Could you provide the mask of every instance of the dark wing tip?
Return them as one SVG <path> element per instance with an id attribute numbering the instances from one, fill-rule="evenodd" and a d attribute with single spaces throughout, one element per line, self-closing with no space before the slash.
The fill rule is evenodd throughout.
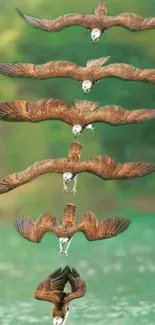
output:
<path id="1" fill-rule="evenodd" d="M 53 279 L 57 278 L 60 274 L 62 269 L 62 267 L 59 268 L 48 276 L 49 279 Z"/>
<path id="2" fill-rule="evenodd" d="M 11 108 L 9 107 L 9 103 L 6 102 L 4 103 L 1 102 L 0 105 L 0 119 L 5 119 L 6 117 L 9 118 L 12 112 Z"/>
<path id="3" fill-rule="evenodd" d="M 4 179 L 0 182 L 0 194 L 5 193 L 11 191 L 14 187 L 14 185 L 13 187 L 11 183 L 10 185 L 10 182 Z"/>
<path id="4" fill-rule="evenodd" d="M 60 275 L 64 275 L 69 272 L 69 268 L 70 270 L 69 266 L 67 266 L 63 268 L 61 267 L 59 268 L 50 275 L 49 276 L 48 278 L 53 279 L 54 279 L 60 276 Z"/>
<path id="5" fill-rule="evenodd" d="M 125 231 L 129 226 L 131 222 L 131 221 L 132 220 L 123 218 L 119 218 L 117 219 L 116 217 L 116 221 L 115 234 L 120 234 L 120 233 Z"/>
<path id="6" fill-rule="evenodd" d="M 21 227 L 21 218 L 17 218 L 14 222 L 14 225 L 15 229 L 19 232 Z"/>
<path id="7" fill-rule="evenodd" d="M 63 268 L 61 273 L 64 274 L 69 272 L 70 270 L 70 268 L 67 264 L 67 266 Z"/>
<path id="8" fill-rule="evenodd" d="M 70 268 L 70 275 L 75 278 L 79 278 L 80 276 L 76 269 L 74 268 Z"/>
<path id="9" fill-rule="evenodd" d="M 126 226 L 126 230 L 127 229 L 132 221 L 131 219 L 124 219 L 124 225 Z"/>
<path id="10" fill-rule="evenodd" d="M 20 9 L 16 8 L 15 8 L 17 12 L 20 17 L 25 18 L 24 15 L 24 14 Z"/>
<path id="11" fill-rule="evenodd" d="M 21 218 L 17 218 L 14 222 L 14 226 L 18 233 L 19 232 L 21 234 L 28 232 L 30 223 L 32 223 L 31 219 L 28 217 L 19 217 Z"/>

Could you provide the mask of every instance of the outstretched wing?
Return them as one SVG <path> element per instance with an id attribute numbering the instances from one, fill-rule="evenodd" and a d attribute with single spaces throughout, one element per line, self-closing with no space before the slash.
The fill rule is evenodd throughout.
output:
<path id="1" fill-rule="evenodd" d="M 78 66 L 74 63 L 67 61 L 52 61 L 44 64 L 38 65 L 37 65 L 26 63 L 12 64 L 14 63 L 0 63 L 0 74 L 12 77 L 21 77 L 37 79 L 45 79 L 62 77 L 67 78 L 72 78 L 80 81 L 81 79 L 82 71 L 80 66 Z"/>
<path id="2" fill-rule="evenodd" d="M 106 66 L 102 67 L 99 68 L 95 70 L 94 67 L 92 73 L 93 73 L 93 77 L 94 81 L 100 80 L 100 79 L 109 77 L 113 77 L 124 80 L 135 81 L 141 81 L 151 83 L 155 83 L 155 69 L 143 69 L 135 68 L 134 66 L 122 63 L 118 64 L 117 63 L 115 64 L 110 64 Z"/>
<path id="3" fill-rule="evenodd" d="M 52 214 L 48 213 L 45 213 L 41 215 L 40 216 L 36 221 L 34 221 L 29 217 L 25 217 L 17 218 L 14 223 L 14 225 L 18 233 L 23 237 L 29 241 L 37 243 L 39 243 L 42 239 L 45 234 L 45 233 L 50 232 L 54 233 L 54 229 L 58 226 L 56 219 Z"/>
<path id="4" fill-rule="evenodd" d="M 50 172 L 53 173 L 63 173 L 65 172 L 68 165 L 68 163 L 66 159 L 50 159 L 48 160 L 43 160 L 35 163 L 22 172 L 12 174 L 4 178 L 0 183 L 0 194 L 8 192 L 20 186 L 30 182 L 39 176 Z"/>
<path id="5" fill-rule="evenodd" d="M 44 281 L 40 283 L 35 292 L 35 295 L 34 295 L 37 300 L 43 300 L 48 301 L 54 304 L 61 303 L 66 295 L 64 291 L 64 288 L 68 280 L 68 276 L 69 268 L 67 265 L 63 270 L 61 267 L 58 269 L 53 273 Z"/>
<path id="6" fill-rule="evenodd" d="M 44 19 L 33 17 L 27 15 L 22 13 L 19 9 L 16 9 L 18 13 L 30 26 L 49 32 L 55 32 L 61 30 L 70 26 L 77 25 L 82 26 L 86 28 L 90 28 L 91 24 L 91 16 L 82 14 L 69 14 L 62 16 L 59 17 L 53 20 Z"/>
<path id="7" fill-rule="evenodd" d="M 84 296 L 86 293 L 86 285 L 85 281 L 81 278 L 79 274 L 76 270 L 75 268 L 72 268 L 68 274 L 68 279 L 71 286 L 72 292 L 67 294 L 66 299 L 65 297 L 64 302 L 68 303 L 69 302 L 74 299 L 80 298 Z"/>
<path id="8" fill-rule="evenodd" d="M 125 231 L 128 228 L 131 221 L 128 219 L 120 218 L 110 217 L 99 222 L 98 221 L 95 215 L 91 212 L 87 212 L 82 216 L 81 221 L 82 226 L 81 229 L 87 239 L 87 240 L 92 241 L 104 239 L 107 239 L 116 236 L 121 233 Z"/>
<path id="9" fill-rule="evenodd" d="M 153 29 L 155 28 L 155 17 L 151 18 L 144 18 L 134 13 L 123 13 L 121 14 L 113 17 L 111 16 L 107 16 L 105 20 L 105 25 L 103 22 L 103 26 L 104 24 L 106 28 L 114 27 L 116 26 L 123 27 L 129 30 L 134 31 L 139 31 Z"/>
<path id="10" fill-rule="evenodd" d="M 137 162 L 119 163 L 111 158 L 107 156 L 97 156 L 87 161 L 79 162 L 75 167 L 75 173 L 87 172 L 90 173 L 94 174 L 99 177 L 105 180 L 124 179 L 130 179 L 138 177 L 140 177 L 153 173 L 155 170 L 155 163 L 145 163 Z"/>
<path id="11" fill-rule="evenodd" d="M 82 147 L 83 147 L 80 143 L 76 142 L 72 142 L 70 145 L 70 147 L 68 156 L 68 160 L 71 162 L 79 162 L 81 157 Z"/>
<path id="12" fill-rule="evenodd" d="M 70 105 L 65 102 L 61 100 L 55 99 L 43 99 L 36 102 L 19 101 L 9 102 L 0 103 L 0 120 L 8 121 L 12 121 L 37 122 L 51 119 L 56 120 L 69 121 L 73 110 L 70 110 Z"/>
<path id="13" fill-rule="evenodd" d="M 155 118 L 155 110 L 150 109 L 146 109 L 130 110 L 126 110 L 118 106 L 112 105 L 111 106 L 107 106 L 103 107 L 92 113 L 86 116 L 86 120 L 87 124 L 91 123 L 100 122 L 104 122 L 111 125 L 121 125 L 125 124 L 138 123 L 150 120 Z"/>
<path id="14" fill-rule="evenodd" d="M 65 227 L 70 227 L 74 226 L 75 221 L 76 209 L 75 205 L 71 203 L 67 203 L 65 208 L 64 210 L 63 225 Z"/>

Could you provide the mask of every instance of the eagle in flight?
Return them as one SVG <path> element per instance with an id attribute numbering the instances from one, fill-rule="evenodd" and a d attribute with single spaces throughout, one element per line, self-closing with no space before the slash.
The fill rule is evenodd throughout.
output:
<path id="1" fill-rule="evenodd" d="M 127 81 L 141 81 L 151 83 L 155 83 L 155 69 L 140 69 L 128 64 L 121 63 L 111 64 L 103 66 L 110 58 L 109 56 L 87 61 L 86 67 L 80 66 L 72 62 L 68 61 L 52 61 L 41 65 L 37 65 L 28 63 L 0 63 L 0 74 L 12 77 L 21 77 L 37 79 L 62 78 L 71 78 L 77 80 L 82 86 L 84 93 L 88 93 L 92 88 L 96 82 L 104 78 L 111 78 L 113 77 Z"/>
<path id="2" fill-rule="evenodd" d="M 76 224 L 76 209 L 75 204 L 67 203 L 64 210 L 64 214 L 62 222 L 60 223 L 57 221 L 55 216 L 50 213 L 45 213 L 40 216 L 35 222 L 29 217 L 20 217 L 15 220 L 14 225 L 18 233 L 23 237 L 29 241 L 36 243 L 40 243 L 45 234 L 48 232 L 52 233 L 58 237 L 60 250 L 60 255 L 64 254 L 67 256 L 68 249 L 70 245 L 72 239 L 74 235 L 78 232 L 82 232 L 85 236 L 88 241 L 93 241 L 111 238 L 116 236 L 125 231 L 129 226 L 131 220 L 123 218 L 119 218 L 111 217 L 104 219 L 99 222 L 96 216 L 92 212 L 88 212 L 83 215 Z"/>
<path id="3" fill-rule="evenodd" d="M 48 301 L 54 305 L 53 312 L 53 325 L 64 325 L 67 319 L 69 312 L 69 303 L 74 299 L 80 298 L 86 295 L 86 285 L 85 281 L 81 278 L 79 274 L 75 268 L 70 268 L 68 265 L 64 268 L 60 268 L 50 275 L 47 279 L 40 283 L 36 290 L 34 295 L 35 299 L 39 300 Z M 68 292 L 64 291 L 65 287 L 67 283 L 69 283 L 72 291 Z"/>
<path id="4" fill-rule="evenodd" d="M 155 171 L 155 163 L 130 162 L 126 163 L 120 163 L 107 156 L 96 156 L 88 160 L 84 161 L 80 160 L 81 156 L 82 146 L 79 142 L 72 142 L 70 146 L 69 153 L 67 158 L 51 159 L 42 160 L 34 163 L 33 165 L 29 166 L 26 170 L 12 174 L 4 178 L 0 183 L 0 194 L 10 191 L 22 185 L 30 182 L 35 179 L 39 176 L 48 173 L 55 173 L 62 174 L 63 178 L 63 186 L 64 184 L 63 192 L 68 190 L 67 186 L 70 181 L 74 179 L 74 186 L 72 191 L 75 195 L 76 191 L 77 179 L 77 174 L 85 172 L 93 174 L 99 177 L 104 180 L 116 180 L 131 179 L 144 176 L 150 174 Z"/>
<path id="5" fill-rule="evenodd" d="M 96 5 L 94 13 L 90 15 L 86 14 L 73 13 L 61 16 L 53 20 L 43 19 L 29 16 L 23 13 L 18 9 L 17 10 L 18 14 L 31 26 L 48 32 L 56 32 L 61 30 L 67 27 L 76 25 L 81 26 L 85 28 L 90 31 L 92 42 L 98 42 L 101 36 L 108 28 L 117 26 L 125 28 L 131 31 L 139 31 L 151 29 L 155 28 L 155 17 L 151 18 L 143 18 L 134 13 L 124 13 L 114 16 L 107 16 L 107 6 L 105 2 L 101 2 Z"/>
<path id="6" fill-rule="evenodd" d="M 9 102 L 0 102 L 0 120 L 6 121 L 27 122 L 32 122 L 34 123 L 47 120 L 59 120 L 64 122 L 70 125 L 75 138 L 85 129 L 89 129 L 93 131 L 93 123 L 103 122 L 109 124 L 113 126 L 144 122 L 155 118 L 155 110 L 150 109 L 126 110 L 121 107 L 115 105 L 111 105 L 105 106 L 98 108 L 98 103 L 96 102 L 77 100 L 75 101 L 74 105 L 70 105 L 66 102 L 61 100 L 51 98 L 53 99 L 43 99 L 36 102 L 19 101 Z"/>

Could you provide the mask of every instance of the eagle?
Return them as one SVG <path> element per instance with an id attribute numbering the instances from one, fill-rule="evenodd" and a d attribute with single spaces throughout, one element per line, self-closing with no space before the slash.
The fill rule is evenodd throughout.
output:
<path id="1" fill-rule="evenodd" d="M 82 146 L 79 142 L 72 142 L 70 145 L 69 153 L 67 158 L 49 159 L 38 161 L 33 164 L 23 171 L 14 173 L 4 178 L 0 183 L 0 194 L 8 192 L 20 186 L 30 182 L 35 179 L 39 176 L 48 173 L 55 173 L 62 174 L 63 178 L 63 192 L 67 192 L 68 190 L 67 186 L 70 181 L 74 179 L 74 186 L 72 190 L 73 194 L 77 193 L 76 192 L 77 178 L 77 174 L 85 172 L 93 174 L 104 180 L 116 180 L 131 179 L 144 176 L 153 173 L 155 170 L 155 163 L 140 162 L 136 162 L 120 163 L 107 156 L 96 156 L 88 160 L 82 161 L 80 160 L 81 156 Z"/>
<path id="2" fill-rule="evenodd" d="M 136 81 L 141 81 L 151 83 L 155 83 L 155 69 L 138 69 L 131 65 L 123 63 L 110 64 L 105 66 L 103 66 L 110 58 L 110 56 L 104 57 L 93 60 L 88 60 L 85 67 L 81 66 L 69 61 L 52 61 L 44 64 L 38 65 L 27 63 L 0 63 L 0 74 L 5 75 L 11 77 L 21 77 L 37 79 L 62 78 L 71 78 L 76 80 L 82 85 L 82 89 L 85 94 L 91 91 L 92 88 L 96 82 L 104 78 L 111 78 L 113 77 L 127 81 L 131 80 Z"/>
<path id="3" fill-rule="evenodd" d="M 25 217 L 27 216 L 17 218 L 14 223 L 15 228 L 20 235 L 29 241 L 36 243 L 40 243 L 45 234 L 48 232 L 52 233 L 58 237 L 60 250 L 59 254 L 68 256 L 68 249 L 70 245 L 72 239 L 74 235 L 78 232 L 82 232 L 85 236 L 88 241 L 93 241 L 111 238 L 116 236 L 125 231 L 129 226 L 131 220 L 123 218 L 119 218 L 111 217 L 104 219 L 99 222 L 96 216 L 91 212 L 86 212 L 80 219 L 76 224 L 76 209 L 75 205 L 71 203 L 67 203 L 64 212 L 63 220 L 60 224 L 54 215 L 50 213 L 41 214 L 37 220 L 33 221 L 30 217 Z"/>
<path id="4" fill-rule="evenodd" d="M 91 38 L 93 42 L 98 42 L 101 36 L 108 28 L 117 26 L 125 28 L 131 31 L 139 31 L 151 29 L 155 28 L 155 17 L 151 18 L 147 18 L 145 19 L 141 17 L 134 13 L 123 13 L 116 16 L 107 16 L 107 5 L 105 2 L 101 2 L 95 6 L 94 14 L 90 15 L 86 14 L 73 13 L 61 16 L 53 20 L 44 19 L 32 17 L 25 14 L 18 9 L 16 9 L 18 13 L 30 26 L 49 32 L 56 32 L 61 30 L 67 27 L 76 25 L 81 26 L 87 29 L 91 34 Z"/>
<path id="5" fill-rule="evenodd" d="M 155 118 L 155 110 L 150 109 L 126 110 L 121 107 L 115 105 L 103 106 L 99 108 L 98 102 L 75 100 L 74 105 L 69 105 L 67 102 L 57 99 L 50 98 L 52 99 L 43 99 L 36 102 L 19 101 L 7 102 L 0 102 L 0 120 L 6 121 L 27 122 L 32 122 L 34 123 L 47 120 L 59 120 L 64 122 L 68 124 L 72 127 L 72 131 L 75 138 L 80 135 L 83 130 L 89 129 L 93 131 L 94 129 L 92 125 L 94 123 L 103 122 L 109 124 L 113 126 L 120 125 L 143 122 L 151 119 Z"/>
<path id="6" fill-rule="evenodd" d="M 71 268 L 67 266 L 63 268 L 61 267 L 51 274 L 47 279 L 40 283 L 36 290 L 34 295 L 35 299 L 39 300 L 48 301 L 54 305 L 53 312 L 53 325 L 64 325 L 67 319 L 69 312 L 69 303 L 74 299 L 80 298 L 86 295 L 86 285 L 85 281 L 81 278 L 79 274 L 75 268 Z M 64 290 L 67 283 L 69 283 L 71 288 L 71 292 L 65 292 Z"/>

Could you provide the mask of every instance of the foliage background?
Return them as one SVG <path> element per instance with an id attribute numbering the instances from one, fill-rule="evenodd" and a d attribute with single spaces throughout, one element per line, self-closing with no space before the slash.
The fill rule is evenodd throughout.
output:
<path id="1" fill-rule="evenodd" d="M 1 34 L 0 51 L 0 62 L 28 62 L 40 64 L 53 60 L 69 60 L 84 66 L 88 59 L 98 58 L 104 56 L 111 55 L 111 62 L 125 62 L 140 68 L 155 68 L 154 30 L 134 33 L 117 27 L 110 29 L 102 37 L 99 43 L 93 44 L 88 31 L 80 27 L 72 27 L 57 33 L 47 33 L 30 27 L 16 14 L 15 7 L 19 8 L 27 14 L 47 18 L 53 18 L 71 12 L 92 13 L 96 4 L 95 0 L 84 0 L 72 1 L 52 0 L 48 1 L 38 0 L 29 1 L 25 0 L 21 1 L 0 0 L 1 9 L 0 30 Z M 93 210 L 97 215 L 124 214 L 131 215 L 154 212 L 155 205 L 154 194 L 155 174 L 130 181 L 109 181 L 105 182 L 94 176 L 85 174 L 78 177 L 78 192 L 75 197 L 71 195 L 62 195 L 62 180 L 60 176 L 49 174 L 41 177 L 31 183 L 5 194 L 0 197 L 0 218 L 5 220 L 14 218 L 20 215 L 36 216 L 44 211 L 51 211 L 57 216 L 62 215 L 65 202 L 72 202 L 77 205 L 78 215 L 88 210 Z M 125 82 L 114 79 L 106 79 L 97 84 L 92 91 L 86 98 L 77 82 L 69 79 L 54 79 L 44 81 L 8 78 L 3 76 L 0 79 L 0 101 L 27 100 L 35 101 L 44 98 L 60 98 L 72 104 L 75 98 L 86 100 L 98 101 L 100 105 L 115 104 L 128 109 L 149 108 L 154 108 L 155 86 L 147 83 Z M 36 124 L 0 122 L 0 176 L 3 177 L 13 172 L 23 170 L 36 161 L 48 158 L 57 158 L 66 156 L 70 142 L 73 140 L 71 130 L 66 124 L 48 121 Z M 88 131 L 83 133 L 78 140 L 84 145 L 82 159 L 87 159 L 95 155 L 108 155 L 121 162 L 134 161 L 144 161 L 155 162 L 155 136 L 154 132 L 155 120 L 144 124 L 116 127 L 111 127 L 103 124 L 95 126 L 95 137 Z M 124 12 L 134 12 L 144 17 L 155 16 L 154 0 L 145 0 L 129 1 L 112 0 L 107 2 L 109 16 Z"/>

